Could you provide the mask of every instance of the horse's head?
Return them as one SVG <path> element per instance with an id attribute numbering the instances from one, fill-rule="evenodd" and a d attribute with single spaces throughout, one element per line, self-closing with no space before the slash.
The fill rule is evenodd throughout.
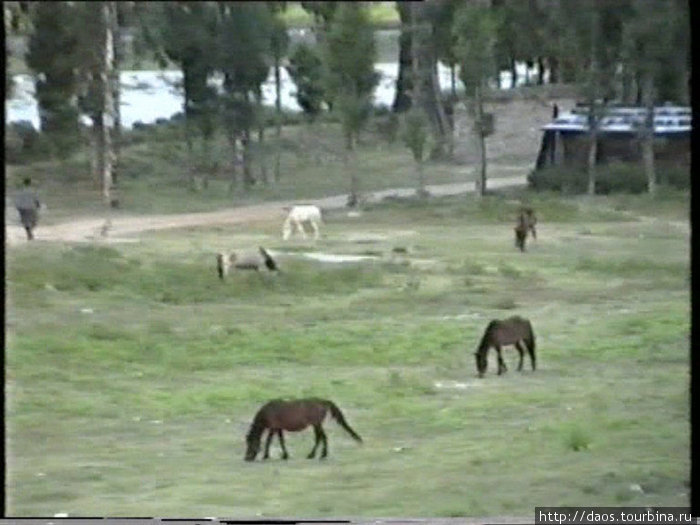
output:
<path id="1" fill-rule="evenodd" d="M 246 437 L 247 449 L 244 458 L 245 461 L 253 461 L 257 455 L 259 451 L 260 445 L 260 436 L 252 432 L 249 432 Z"/>
<path id="2" fill-rule="evenodd" d="M 477 370 L 479 378 L 482 378 L 487 369 L 487 358 L 485 352 L 479 352 L 478 350 L 474 352 Z"/>

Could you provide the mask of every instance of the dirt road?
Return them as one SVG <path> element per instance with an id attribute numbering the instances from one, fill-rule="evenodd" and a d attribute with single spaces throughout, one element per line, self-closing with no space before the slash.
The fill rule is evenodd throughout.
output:
<path id="1" fill-rule="evenodd" d="M 99 239 L 111 242 L 127 242 L 134 239 L 134 235 L 146 231 L 217 224 L 238 224 L 257 221 L 279 219 L 281 223 L 285 215 L 284 207 L 291 205 L 298 201 L 275 201 L 262 204 L 239 207 L 212 212 L 162 215 L 121 216 L 112 218 L 107 236 L 101 236 L 101 230 L 105 223 L 105 217 L 84 218 L 48 226 L 39 226 L 35 232 L 35 239 L 45 241 L 72 242 L 89 241 Z M 431 195 L 440 196 L 460 194 L 474 191 L 474 182 L 426 186 Z M 366 202 L 377 202 L 389 196 L 406 197 L 415 194 L 415 188 L 396 188 L 365 194 Z M 6 244 L 10 246 L 27 242 L 25 234 L 17 219 L 6 224 Z M 346 206 L 347 193 L 323 198 L 303 201 L 315 204 L 325 210 L 342 208 Z M 526 185 L 525 175 L 519 175 L 488 180 L 488 189 L 496 189 L 511 186 Z"/>

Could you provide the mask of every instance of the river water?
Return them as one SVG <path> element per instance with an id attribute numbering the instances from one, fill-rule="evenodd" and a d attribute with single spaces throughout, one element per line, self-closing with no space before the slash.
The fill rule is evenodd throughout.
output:
<path id="1" fill-rule="evenodd" d="M 148 124 L 160 118 L 169 118 L 183 110 L 182 72 L 177 70 L 152 71 L 122 71 L 120 76 L 121 88 L 121 101 L 120 108 L 123 127 L 129 129 L 137 122 Z M 14 76 L 13 97 L 6 101 L 6 122 L 29 121 L 38 130 L 40 126 L 38 107 L 35 99 L 34 76 L 26 74 Z M 375 63 L 375 69 L 381 76 L 373 96 L 375 106 L 392 106 L 395 94 L 395 85 L 398 72 L 398 63 L 389 61 Z M 398 31 L 394 30 L 376 31 L 376 38 L 380 51 L 380 56 L 388 59 L 398 55 Z M 296 87 L 284 67 L 281 70 L 281 105 L 286 110 L 296 112 L 300 110 L 295 97 Z M 274 71 L 272 67 L 263 86 L 263 105 L 275 106 L 275 92 Z M 439 83 L 442 90 L 449 90 L 451 85 L 450 69 L 442 64 L 438 64 Z M 290 31 L 290 37 L 293 44 L 300 41 L 311 41 L 312 37 L 311 32 L 302 30 Z M 510 72 L 504 71 L 501 75 L 501 85 L 510 87 Z M 518 64 L 519 74 L 519 84 L 525 80 L 525 64 Z M 212 83 L 220 87 L 222 82 L 222 78 L 213 78 Z M 457 77 L 458 90 L 461 85 Z M 87 125 L 90 121 L 85 118 Z"/>

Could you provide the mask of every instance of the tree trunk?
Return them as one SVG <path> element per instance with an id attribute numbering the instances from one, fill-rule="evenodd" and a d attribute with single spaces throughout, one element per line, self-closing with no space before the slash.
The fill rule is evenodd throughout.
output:
<path id="1" fill-rule="evenodd" d="M 242 166 L 244 186 L 247 190 L 251 188 L 255 184 L 255 180 L 252 174 L 252 167 L 250 147 L 251 142 L 250 137 L 251 134 L 249 128 L 243 131 L 242 144 L 242 160 L 243 166 Z"/>
<path id="2" fill-rule="evenodd" d="M 238 153 L 236 136 L 232 132 L 228 131 L 227 136 L 230 147 L 232 153 L 231 174 L 231 179 L 229 185 L 229 194 L 233 193 L 236 187 L 238 182 L 237 177 L 237 172 L 240 162 L 239 154 Z"/>
<path id="3" fill-rule="evenodd" d="M 543 85 L 544 83 L 545 68 L 544 61 L 542 57 L 538 57 L 537 60 L 538 73 L 537 74 L 537 84 L 539 85 Z"/>
<path id="4" fill-rule="evenodd" d="M 117 2 L 109 2 L 112 9 L 113 39 L 113 47 L 114 65 L 110 79 L 114 104 L 114 131 L 113 150 L 114 154 L 113 161 L 113 182 L 116 186 L 118 182 L 118 174 L 119 160 L 121 156 L 121 113 L 120 80 L 121 64 L 123 59 L 124 53 L 122 38 L 122 28 L 118 25 L 117 8 Z"/>
<path id="5" fill-rule="evenodd" d="M 596 172 L 596 166 L 598 146 L 598 142 L 599 116 L 604 115 L 604 106 L 600 113 L 596 112 L 596 99 L 600 91 L 599 65 L 597 57 L 598 41 L 598 26 L 599 20 L 597 16 L 593 16 L 591 20 L 590 42 L 589 55 L 589 67 L 590 83 L 588 95 L 589 111 L 588 115 L 589 135 L 589 146 L 587 163 L 588 177 L 588 184 L 587 193 L 591 196 L 595 195 Z"/>
<path id="6" fill-rule="evenodd" d="M 275 156 L 274 177 L 274 182 L 279 182 L 280 178 L 281 139 L 282 120 L 281 99 L 281 70 L 280 57 L 275 55 L 274 74 L 275 72 L 275 91 L 276 95 L 275 104 L 276 111 L 275 114 L 276 136 Z"/>
<path id="7" fill-rule="evenodd" d="M 629 66 L 623 63 L 620 68 L 622 68 L 620 78 L 620 91 L 619 98 L 623 104 L 632 104 L 632 90 L 633 78 L 630 72 Z"/>
<path id="8" fill-rule="evenodd" d="M 422 199 L 427 197 L 428 193 L 425 187 L 424 168 L 424 164 L 422 158 L 416 161 L 417 187 L 416 193 L 417 197 Z"/>
<path id="9" fill-rule="evenodd" d="M 418 2 L 411 2 L 411 8 L 413 20 L 413 45 L 414 53 L 413 58 L 418 61 L 418 78 L 413 81 L 418 84 L 421 104 L 425 111 L 431 126 L 432 133 L 436 146 L 431 154 L 432 158 L 444 156 L 448 140 L 446 119 L 444 113 L 437 75 L 437 61 L 430 32 L 430 23 L 424 15 L 425 6 Z"/>
<path id="10" fill-rule="evenodd" d="M 634 104 L 638 106 L 642 105 L 642 98 L 643 94 L 642 83 L 642 76 L 638 71 L 635 75 L 635 82 L 634 82 L 636 90 L 635 95 L 635 99 Z"/>
<path id="11" fill-rule="evenodd" d="M 453 100 L 457 100 L 456 83 L 456 77 L 455 64 L 450 64 L 450 71 L 451 89 L 451 93 Z M 499 83 L 499 88 L 500 86 L 500 81 Z"/>
<path id="12" fill-rule="evenodd" d="M 515 88 L 517 86 L 518 72 L 517 74 L 516 62 L 514 58 L 510 59 L 511 81 L 511 89 Z"/>
<path id="13" fill-rule="evenodd" d="M 559 82 L 559 62 L 557 58 L 551 55 L 548 60 L 549 67 L 550 73 L 549 84 L 555 84 Z"/>
<path id="14" fill-rule="evenodd" d="M 654 137 L 654 92 L 653 77 L 649 71 L 644 76 L 643 96 L 646 113 L 642 144 L 642 154 L 644 169 L 647 179 L 647 184 L 649 195 L 656 196 L 657 184 L 654 160 L 654 153 L 653 149 Z"/>
<path id="15" fill-rule="evenodd" d="M 479 172 L 476 179 L 475 187 L 477 196 L 483 197 L 486 191 L 486 172 L 487 164 L 485 139 L 483 131 L 483 99 L 481 86 L 477 86 L 474 91 L 475 99 L 476 120 L 474 130 L 476 135 L 479 160 L 480 161 Z"/>
<path id="16" fill-rule="evenodd" d="M 266 185 L 268 184 L 267 157 L 264 150 L 265 146 L 265 120 L 263 114 L 262 93 L 260 89 L 255 93 L 256 115 L 255 121 L 257 128 L 257 136 L 258 134 L 257 146 L 254 151 L 255 153 L 255 157 L 259 167 L 260 177 L 261 182 Z"/>
<path id="17" fill-rule="evenodd" d="M 433 89 L 433 97 L 436 111 L 437 121 L 437 127 L 439 130 L 439 135 L 443 142 L 443 146 L 437 153 L 441 158 L 444 153 L 446 153 L 448 158 L 452 158 L 453 150 L 453 139 L 451 129 L 444 106 L 439 82 L 438 65 L 436 57 L 433 61 L 431 81 L 431 85 Z M 446 152 L 444 147 L 447 148 Z"/>
<path id="18" fill-rule="evenodd" d="M 355 207 L 359 202 L 359 179 L 357 171 L 354 152 L 355 148 L 355 137 L 349 132 L 346 136 L 345 168 L 350 171 L 350 192 L 348 198 L 348 207 Z"/>
<path id="19" fill-rule="evenodd" d="M 266 160 L 267 160 L 263 150 L 264 146 L 265 139 L 264 134 L 265 131 L 264 122 L 261 122 L 258 128 L 258 145 L 257 152 L 258 162 L 260 169 L 260 177 L 262 182 L 266 185 L 269 183 L 268 178 L 267 165 Z"/>
<path id="20" fill-rule="evenodd" d="M 191 73 L 190 68 L 187 64 L 183 64 L 184 104 L 184 111 L 185 117 L 184 128 L 185 140 L 187 148 L 187 159 L 188 185 L 191 191 L 196 191 L 196 184 L 194 160 L 193 149 L 193 136 L 194 118 L 192 111 L 190 100 L 191 95 L 187 88 L 191 85 Z"/>
<path id="21" fill-rule="evenodd" d="M 103 169 L 104 163 L 103 159 L 104 153 L 104 137 L 102 115 L 98 113 L 92 116 L 92 127 L 91 140 L 93 148 L 93 153 L 91 158 L 94 178 L 97 187 L 101 189 L 103 185 Z"/>
<path id="22" fill-rule="evenodd" d="M 114 59 L 113 52 L 112 15 L 113 9 L 110 2 L 104 2 L 101 6 L 101 55 L 102 59 L 101 70 L 99 75 L 102 100 L 101 115 L 101 134 L 99 145 L 101 150 L 100 159 L 101 163 L 100 168 L 102 184 L 102 192 L 103 200 L 107 205 L 111 205 L 112 177 L 112 161 L 113 157 L 112 142 L 112 132 L 114 125 L 114 100 L 112 94 L 112 85 L 111 81 Z"/>
<path id="23" fill-rule="evenodd" d="M 412 90 L 413 84 L 411 72 L 414 60 L 414 56 L 412 42 L 412 32 L 413 26 L 411 20 L 411 4 L 407 2 L 396 2 L 396 6 L 399 13 L 401 24 L 401 33 L 399 39 L 399 53 L 398 72 L 395 97 L 392 106 L 393 113 L 400 113 L 408 110 L 411 106 L 412 101 L 409 94 Z"/>
<path id="24" fill-rule="evenodd" d="M 587 160 L 588 185 L 587 190 L 588 195 L 595 195 L 596 172 L 597 144 L 598 143 L 597 122 L 590 125 L 589 136 L 589 144 Z"/>

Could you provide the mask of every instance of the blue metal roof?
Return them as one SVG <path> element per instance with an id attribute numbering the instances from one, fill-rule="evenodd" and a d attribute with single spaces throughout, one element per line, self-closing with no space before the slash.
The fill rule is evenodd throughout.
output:
<path id="1" fill-rule="evenodd" d="M 606 108 L 605 114 L 600 121 L 599 131 L 603 133 L 637 133 L 644 125 L 647 112 L 645 108 L 631 107 L 613 107 Z M 654 133 L 666 135 L 673 134 L 689 134 L 692 130 L 692 116 L 690 107 L 674 106 L 662 106 L 654 108 Z M 586 107 L 579 106 L 571 111 L 562 114 L 552 122 L 543 126 L 542 129 L 586 133 L 588 129 L 588 111 Z"/>

